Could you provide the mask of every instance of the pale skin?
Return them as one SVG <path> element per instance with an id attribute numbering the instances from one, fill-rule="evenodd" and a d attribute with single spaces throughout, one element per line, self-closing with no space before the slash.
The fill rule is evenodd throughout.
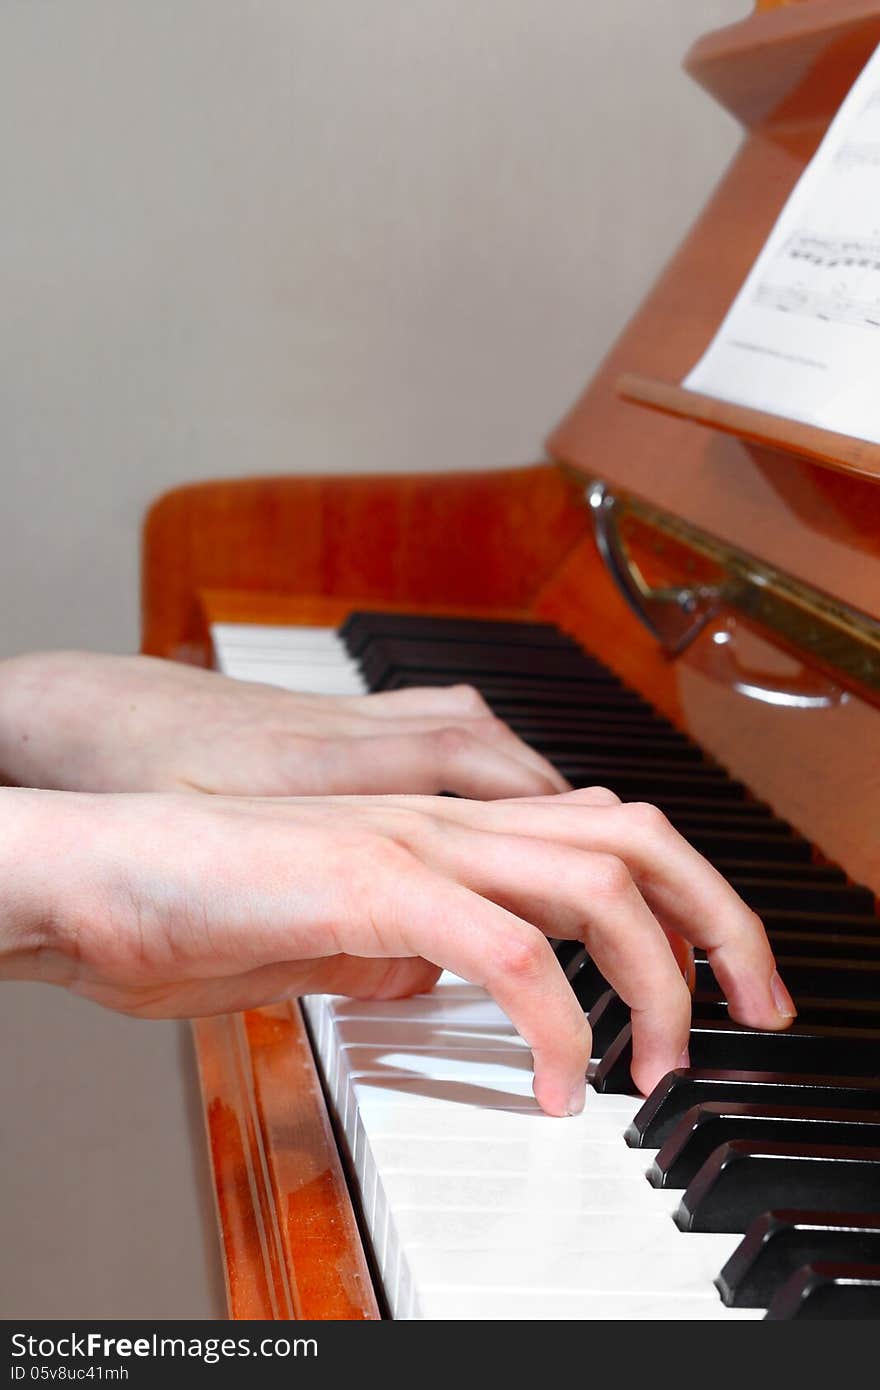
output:
<path id="1" fill-rule="evenodd" d="M 443 967 L 487 988 L 533 1051 L 536 1099 L 553 1116 L 582 1109 L 590 1030 L 547 941 L 548 936 L 581 940 L 633 1011 L 634 1081 L 643 1092 L 683 1060 L 691 1003 L 681 967 L 692 945 L 705 949 L 735 1018 L 754 1027 L 784 1029 L 795 1014 L 760 922 L 719 874 L 650 805 L 624 805 L 605 788 L 570 791 L 549 764 L 493 718 L 474 690 L 457 686 L 354 698 L 302 697 L 148 659 L 65 653 L 0 662 L 0 771 L 18 786 L 0 789 L 0 977 L 51 982 L 119 1011 L 149 1019 L 219 1013 L 324 990 L 365 998 L 395 997 L 431 989 Z"/>

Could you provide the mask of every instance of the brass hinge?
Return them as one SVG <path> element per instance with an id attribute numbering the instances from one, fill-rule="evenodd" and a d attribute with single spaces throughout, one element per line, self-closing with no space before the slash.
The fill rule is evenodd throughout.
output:
<path id="1" fill-rule="evenodd" d="M 734 608 L 753 622 L 782 638 L 785 645 L 847 685 L 855 684 L 876 697 L 880 692 L 880 623 L 851 606 L 630 493 L 610 489 L 606 483 L 594 479 L 582 493 L 590 509 L 597 544 L 619 588 L 629 605 L 671 655 L 681 652 L 723 608 Z M 629 518 L 640 523 L 640 532 L 659 554 L 672 542 L 700 562 L 700 568 L 712 567 L 710 582 L 659 587 L 650 586 L 630 553 L 624 533 Z"/>

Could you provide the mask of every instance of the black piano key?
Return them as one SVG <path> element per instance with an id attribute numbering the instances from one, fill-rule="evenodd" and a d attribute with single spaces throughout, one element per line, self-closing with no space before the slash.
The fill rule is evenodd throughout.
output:
<path id="1" fill-rule="evenodd" d="M 691 794 L 685 797 L 680 797 L 670 792 L 665 792 L 654 799 L 671 823 L 686 839 L 694 826 L 706 829 L 739 827 L 777 833 L 774 827 L 778 826 L 778 834 L 787 833 L 788 828 L 784 822 L 776 822 L 771 812 L 767 808 L 744 797 L 740 799 L 720 799 L 709 796 L 696 796 Z"/>
<path id="2" fill-rule="evenodd" d="M 710 1069 L 723 1065 L 740 1070 L 785 1072 L 812 1075 L 880 1075 L 880 1030 L 804 1025 L 796 1020 L 789 1028 L 779 1032 L 751 1029 L 731 1021 L 727 1023 L 700 1022 L 690 1029 L 689 1050 L 692 1066 Z"/>
<path id="3" fill-rule="evenodd" d="M 818 1261 L 804 1266 L 793 1274 L 775 1296 L 765 1316 L 765 1320 L 813 1319 L 818 1320 L 880 1320 L 880 1265 L 870 1265 Z"/>
<path id="4" fill-rule="evenodd" d="M 701 794 L 714 788 L 741 785 L 732 781 L 723 770 L 703 760 L 688 759 L 675 749 L 660 749 L 653 758 L 648 758 L 637 748 L 617 748 L 605 738 L 598 744 L 598 752 L 581 754 L 573 751 L 562 753 L 552 761 L 597 782 L 602 776 L 650 777 L 659 780 L 670 778 L 671 784 L 684 790 L 690 787 Z"/>
<path id="5" fill-rule="evenodd" d="M 686 838 L 700 833 L 759 834 L 763 837 L 771 836 L 787 843 L 791 837 L 791 826 L 774 816 L 768 808 L 754 801 L 746 801 L 739 805 L 720 803 L 713 806 L 685 798 L 675 798 L 667 796 L 664 800 L 664 808 L 670 821 Z"/>
<path id="6" fill-rule="evenodd" d="M 880 1213 L 880 1149 L 856 1149 L 733 1140 L 717 1148 L 689 1184 L 675 1213 L 675 1224 L 683 1231 L 743 1232 L 762 1211 L 781 1205 L 835 1209 L 850 1208 Z"/>
<path id="7" fill-rule="evenodd" d="M 715 864 L 734 862 L 748 862 L 755 871 L 759 864 L 766 861 L 775 865 L 788 864 L 810 865 L 812 861 L 812 851 L 809 843 L 794 836 L 719 830 L 711 831 L 695 826 L 687 836 L 691 844 L 705 857 Z"/>
<path id="8" fill-rule="evenodd" d="M 441 674 L 454 684 L 457 680 L 476 681 L 485 676 L 521 679 L 525 675 L 549 683 L 557 679 L 588 683 L 597 681 L 620 689 L 620 682 L 604 667 L 577 648 L 491 645 L 391 638 L 379 638 L 370 642 L 359 658 L 364 676 L 374 688 L 382 688 L 390 677 L 402 675 L 413 684 L 420 684 L 423 674 Z"/>
<path id="9" fill-rule="evenodd" d="M 568 978 L 570 978 L 572 973 L 579 969 L 588 956 L 581 941 L 564 939 L 553 942 L 553 949 L 557 960 Z"/>
<path id="10" fill-rule="evenodd" d="M 806 888 L 813 884 L 847 884 L 848 880 L 844 872 L 835 865 L 772 861 L 768 859 L 748 862 L 738 858 L 730 858 L 715 855 L 711 860 L 730 882 L 737 877 L 791 883 L 798 887 Z"/>
<path id="11" fill-rule="evenodd" d="M 478 688 L 484 700 L 499 715 L 507 713 L 510 717 L 538 715 L 545 720 L 573 719 L 588 720 L 591 728 L 595 720 L 666 732 L 670 727 L 641 696 L 634 691 L 595 680 L 591 682 L 557 679 L 549 684 L 533 677 L 523 676 L 477 677 L 470 683 Z M 440 676 L 427 675 L 420 685 L 449 685 L 449 680 Z M 394 688 L 398 678 L 392 678 L 388 688 Z"/>
<path id="12" fill-rule="evenodd" d="M 878 926 L 878 917 L 868 909 L 854 913 L 824 913 L 801 910 L 797 911 L 774 907 L 764 909 L 761 915 L 765 927 L 778 931 L 791 931 L 826 936 L 838 934 L 876 933 Z"/>
<path id="13" fill-rule="evenodd" d="M 614 990 L 608 988 L 597 1000 L 589 1011 L 588 1018 L 592 1033 L 591 1062 L 599 1062 L 629 1018 L 629 1008 Z"/>
<path id="14" fill-rule="evenodd" d="M 834 998 L 873 999 L 880 997 L 880 959 L 839 959 L 818 955 L 814 957 L 792 957 L 777 953 L 777 964 L 781 975 L 796 998 L 796 991 L 808 995 L 823 995 Z"/>
<path id="15" fill-rule="evenodd" d="M 762 1213 L 752 1222 L 742 1240 L 714 1281 L 725 1305 L 735 1307 L 766 1308 L 782 1285 L 802 1266 L 814 1260 L 880 1264 L 880 1214 L 845 1212 L 827 1212 L 783 1208 Z"/>
<path id="16" fill-rule="evenodd" d="M 747 1103 L 714 1103 L 696 1106 L 685 1114 L 656 1156 L 648 1172 L 648 1181 L 657 1188 L 686 1188 L 713 1151 L 721 1144 L 735 1140 L 859 1148 L 880 1148 L 880 1111 L 804 1110 L 794 1107 L 753 1106 Z"/>
<path id="17" fill-rule="evenodd" d="M 766 932 L 778 957 L 783 955 L 792 960 L 840 962 L 841 967 L 849 964 L 850 968 L 865 964 L 876 963 L 880 958 L 880 936 L 872 934 L 868 928 L 858 934 L 846 933 L 792 932 L 771 927 Z M 872 921 L 873 926 L 880 925 Z"/>
<path id="18" fill-rule="evenodd" d="M 822 882 L 796 883 L 786 880 L 773 881 L 734 874 L 727 877 L 741 897 L 758 912 L 766 908 L 783 907 L 790 912 L 801 908 L 807 911 L 851 913 L 862 911 L 873 913 L 875 908 L 874 897 L 869 889 L 851 883 L 833 884 Z"/>
<path id="19" fill-rule="evenodd" d="M 608 762 L 592 764 L 589 768 L 572 765 L 567 759 L 556 760 L 557 769 L 573 786 L 582 788 L 598 785 L 610 787 L 623 801 L 648 801 L 656 805 L 668 815 L 676 792 L 686 793 L 689 800 L 698 805 L 705 805 L 707 813 L 745 800 L 746 793 L 741 784 L 726 780 L 714 780 L 697 773 L 654 773 L 650 767 L 630 769 Z"/>
<path id="20" fill-rule="evenodd" d="M 566 711 L 552 712 L 525 711 L 514 706 L 508 712 L 506 721 L 519 734 L 531 741 L 545 741 L 552 747 L 577 748 L 581 742 L 588 744 L 596 739 L 611 740 L 614 745 L 620 740 L 676 753 L 683 752 L 704 762 L 706 754 L 683 734 L 663 726 L 657 720 L 626 709 L 616 713 L 609 711 L 588 711 L 586 715 L 577 717 Z"/>
<path id="21" fill-rule="evenodd" d="M 660 1148 L 674 1130 L 683 1115 L 694 1106 L 704 1103 L 742 1103 L 808 1109 L 880 1110 L 880 1078 L 831 1077 L 819 1079 L 791 1075 L 722 1070 L 677 1069 L 667 1074 L 653 1090 L 625 1132 L 626 1143 L 631 1147 Z"/>
<path id="22" fill-rule="evenodd" d="M 610 984 L 590 956 L 585 956 L 583 962 L 568 975 L 572 989 L 578 1001 L 585 1012 L 589 1013 L 600 997 L 610 989 Z"/>
<path id="23" fill-rule="evenodd" d="M 801 1024 L 814 1024 L 823 1026 L 880 1029 L 880 1002 L 873 1000 L 820 998 L 798 994 L 796 1000 L 798 1011 L 798 1019 Z M 692 999 L 692 1017 L 694 1021 L 729 1018 L 728 1006 L 717 991 L 713 992 L 696 991 Z"/>
<path id="24" fill-rule="evenodd" d="M 736 787 L 745 795 L 745 788 L 708 763 L 691 762 L 681 759 L 674 753 L 658 758 L 646 759 L 624 747 L 619 748 L 609 747 L 607 741 L 596 755 L 582 757 L 566 754 L 553 760 L 565 771 L 593 781 L 599 781 L 604 777 L 618 776 L 633 781 L 639 778 L 659 784 L 668 782 L 668 791 L 692 791 L 699 797 L 715 798 L 720 794 L 725 801 L 730 794 L 723 788 Z"/>
<path id="25" fill-rule="evenodd" d="M 349 615 L 339 628 L 339 633 L 351 655 L 356 658 L 369 642 L 376 639 L 390 638 L 415 639 L 419 641 L 439 640 L 459 643 L 499 644 L 513 646 L 522 645 L 580 650 L 575 640 L 549 624 L 529 622 L 436 617 L 361 610 Z"/>
<path id="26" fill-rule="evenodd" d="M 683 768 L 709 766 L 700 750 L 690 745 L 679 747 L 672 743 L 657 739 L 650 730 L 637 729 L 612 735 L 607 727 L 598 727 L 588 733 L 570 733 L 554 734 L 527 729 L 514 723 L 510 726 L 530 745 L 552 760 L 569 762 L 573 765 L 601 760 L 616 754 L 642 763 L 646 760 L 662 765 L 673 759 L 675 765 Z"/>
<path id="27" fill-rule="evenodd" d="M 755 1072 L 783 1072 L 808 1076 L 863 1076 L 880 1075 L 880 1031 L 795 1023 L 787 1030 L 776 1032 L 749 1029 L 724 1020 L 697 1020 L 691 1028 L 688 1047 L 692 1067 L 699 1070 L 728 1069 Z M 631 1027 L 626 1027 L 609 1048 L 592 1082 L 599 1092 L 634 1094 L 635 1088 L 631 1078 L 632 1046 Z"/>
<path id="28" fill-rule="evenodd" d="M 774 949 L 778 970 L 797 1003 L 800 994 L 838 999 L 880 999 L 880 959 L 837 958 L 819 949 L 809 955 L 791 956 L 779 949 L 781 944 L 771 933 L 769 938 Z M 698 956 L 695 960 L 696 989 L 709 994 L 717 992 L 717 987 L 708 960 Z"/>

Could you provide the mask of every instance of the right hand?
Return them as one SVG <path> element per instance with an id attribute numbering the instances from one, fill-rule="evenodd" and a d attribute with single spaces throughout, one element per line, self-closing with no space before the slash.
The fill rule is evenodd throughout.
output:
<path id="1" fill-rule="evenodd" d="M 20 790 L 0 791 L 0 881 L 4 886 L 0 975 L 57 983 L 113 1009 L 146 1018 L 209 1014 L 248 1008 L 315 991 L 384 999 L 428 990 L 444 967 L 489 991 L 534 1053 L 534 1093 L 544 1110 L 557 1116 L 581 1110 L 590 1045 L 589 1027 L 546 938 L 582 939 L 607 978 L 633 1010 L 634 1082 L 645 1092 L 677 1064 L 688 1041 L 690 997 L 669 942 L 677 936 L 706 949 L 733 1015 L 745 1024 L 778 1030 L 792 1021 L 773 1001 L 774 959 L 759 921 L 718 873 L 651 807 L 621 804 L 610 791 L 591 789 L 552 797 L 486 803 L 420 796 L 257 799 L 165 794 L 91 795 Z"/>

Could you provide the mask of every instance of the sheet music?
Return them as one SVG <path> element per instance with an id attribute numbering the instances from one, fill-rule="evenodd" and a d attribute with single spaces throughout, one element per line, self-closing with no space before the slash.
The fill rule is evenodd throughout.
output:
<path id="1" fill-rule="evenodd" d="M 712 396 L 880 443 L 880 51 L 878 47 L 850 91 L 819 148 L 791 194 L 766 243 L 710 347 L 684 381 L 686 387 Z"/>

